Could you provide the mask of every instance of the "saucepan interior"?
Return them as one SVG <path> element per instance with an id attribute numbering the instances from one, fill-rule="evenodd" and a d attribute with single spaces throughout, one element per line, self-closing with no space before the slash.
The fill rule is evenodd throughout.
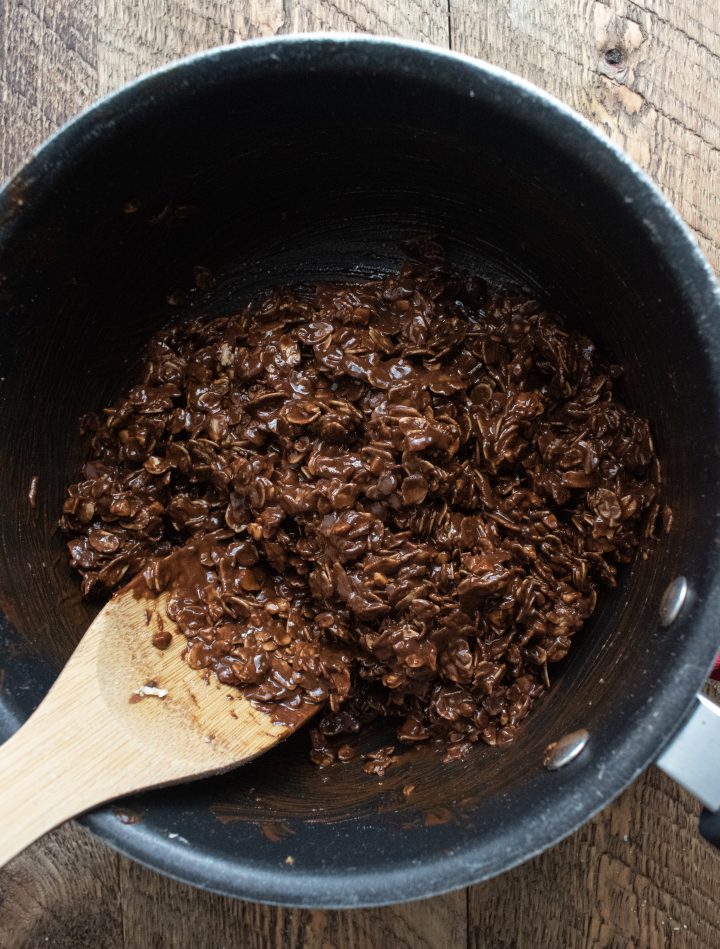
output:
<path id="1" fill-rule="evenodd" d="M 85 450 L 77 418 L 122 394 L 136 377 L 143 342 L 159 327 L 192 314 L 229 312 L 252 296 L 279 284 L 383 274 L 402 260 L 402 240 L 426 232 L 441 238 L 452 261 L 496 280 L 529 287 L 595 340 L 606 355 L 626 367 L 621 396 L 651 420 L 676 526 L 651 557 L 625 570 L 620 587 L 607 593 L 517 742 L 501 750 L 480 747 L 465 761 L 444 765 L 432 750 L 407 756 L 381 780 L 351 765 L 320 773 L 307 759 L 307 738 L 300 734 L 268 756 L 226 777 L 146 794 L 126 806 L 142 820 L 128 826 L 107 809 L 86 818 L 90 826 L 122 849 L 157 868 L 200 885 L 252 898 L 306 905 L 370 904 L 412 898 L 483 878 L 528 856 L 567 833 L 603 805 L 643 768 L 678 725 L 713 655 L 717 558 L 718 309 L 712 279 L 683 227 L 638 172 L 562 108 L 501 73 L 427 49 L 366 39 L 304 38 L 248 45 L 209 54 L 149 78 L 104 102 L 57 137 L 13 181 L 2 198 L 0 225 L 0 591 L 2 595 L 5 680 L 0 700 L 6 734 L 29 714 L 98 607 L 81 602 L 55 526 L 65 486 L 75 477 Z M 587 752 L 565 771 L 552 774 L 541 766 L 546 743 L 581 726 L 592 734 Z M 689 578 L 694 597 L 682 618 L 667 631 L 658 625 L 658 604 L 667 582 L 680 573 Z M 218 278 L 213 291 L 194 289 L 193 266 L 207 266 Z M 363 739 L 370 750 L 387 739 L 380 725 Z M 35 509 L 26 497 L 33 476 L 40 477 Z M 400 792 L 407 782 L 417 789 L 407 801 Z"/>

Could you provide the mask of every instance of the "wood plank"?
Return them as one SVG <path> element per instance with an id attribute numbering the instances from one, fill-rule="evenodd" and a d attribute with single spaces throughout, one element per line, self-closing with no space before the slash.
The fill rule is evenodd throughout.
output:
<path id="1" fill-rule="evenodd" d="M 196 949 L 217 949 L 220 945 L 237 949 L 291 949 L 425 949 L 465 949 L 467 943 L 466 920 L 466 896 L 464 891 L 436 899 L 377 909 L 332 912 L 292 910 L 242 902 L 199 891 L 171 881 L 126 860 L 122 860 L 120 873 L 125 929 L 125 949 L 174 949 L 185 945 Z"/>
<path id="2" fill-rule="evenodd" d="M 123 944 L 122 910 L 118 880 L 118 856 L 104 844 L 75 824 L 68 824 L 49 835 L 15 859 L 0 872 L 0 949 L 39 949 L 44 946 L 54 949 L 80 949 L 87 946 L 96 949 L 119 949 Z"/>
<path id="3" fill-rule="evenodd" d="M 362 4 L 347 0 L 247 0 L 243 3 L 229 3 L 224 0 L 146 0 L 142 3 L 130 3 L 125 0 L 98 0 L 98 34 L 99 84 L 101 92 L 108 91 L 152 68 L 177 58 L 212 46 L 231 43 L 244 39 L 283 33 L 336 30 L 354 32 L 368 32 L 414 38 L 442 45 L 448 45 L 449 29 L 447 0 L 363 0 Z"/>
<path id="4" fill-rule="evenodd" d="M 26 158 L 30 151 L 44 140 L 49 134 L 97 96 L 97 41 L 95 0 L 75 0 L 71 3 L 37 0 L 3 0 L 0 4 L 0 179 L 4 178 Z"/>
<path id="5" fill-rule="evenodd" d="M 138 2 L 123 0 L 93 0 L 97 3 L 99 83 L 101 92 L 107 92 L 153 68 L 202 49 L 275 33 L 282 27 L 284 20 L 283 0 L 247 0 L 241 3 L 224 0 L 145 0 Z"/>
<path id="6" fill-rule="evenodd" d="M 448 0 L 343 0 L 339 3 L 332 0 L 291 0 L 287 4 L 289 15 L 283 24 L 281 32 L 339 31 L 366 32 L 423 41 L 446 47 L 449 43 Z"/>
<path id="7" fill-rule="evenodd" d="M 715 269 L 720 268 L 720 193 L 714 185 L 720 178 L 720 8 L 710 0 L 694 0 L 690 4 L 659 0 L 510 0 L 491 10 L 489 6 L 479 15 L 476 0 L 451 0 L 451 31 L 453 48 L 487 59 L 536 83 L 595 122 L 658 182 L 696 234 Z"/>

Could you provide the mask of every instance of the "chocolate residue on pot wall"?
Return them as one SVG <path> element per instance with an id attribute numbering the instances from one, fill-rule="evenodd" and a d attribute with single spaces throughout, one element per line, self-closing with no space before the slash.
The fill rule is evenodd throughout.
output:
<path id="1" fill-rule="evenodd" d="M 193 321 L 160 333 L 149 343 L 143 380 L 118 404 L 85 420 L 93 440 L 82 480 L 70 487 L 61 523 L 86 594 L 108 592 L 142 569 L 150 590 L 172 589 L 168 613 L 188 639 L 187 662 L 240 689 L 285 721 L 308 702 L 328 707 L 312 734 L 312 759 L 321 766 L 334 763 L 347 739 L 377 715 L 398 717 L 397 740 L 410 744 L 440 738 L 451 760 L 466 753 L 473 742 L 506 745 L 550 682 L 549 666 L 563 658 L 594 607 L 599 586 L 615 584 L 617 568 L 650 544 L 660 519 L 660 470 L 647 423 L 613 398 L 618 369 L 601 362 L 589 340 L 571 331 L 534 299 L 489 289 L 480 278 L 451 271 L 437 246 L 425 241 L 399 273 L 371 283 L 279 290 L 230 317 Z M 383 772 L 391 753 L 367 761 L 368 769 Z M 183 553 L 165 558 L 174 547 L 189 542 Z"/>
<path id="2" fill-rule="evenodd" d="M 260 824 L 260 828 L 263 835 L 271 842 L 276 843 L 281 841 L 294 834 L 293 830 L 286 822 L 265 822 Z"/>
<path id="3" fill-rule="evenodd" d="M 34 475 L 31 480 L 30 486 L 28 492 L 28 499 L 31 509 L 35 510 L 37 501 L 37 494 L 39 483 L 39 475 Z"/>
<path id="4" fill-rule="evenodd" d="M 423 822 L 425 826 L 435 826 L 444 824 L 453 820 L 453 813 L 449 808 L 443 807 L 437 807 L 428 811 L 423 814 Z"/>

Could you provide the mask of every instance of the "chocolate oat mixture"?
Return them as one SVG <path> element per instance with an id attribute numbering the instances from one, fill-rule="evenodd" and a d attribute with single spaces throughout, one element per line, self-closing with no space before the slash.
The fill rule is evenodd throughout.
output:
<path id="1" fill-rule="evenodd" d="M 114 406 L 85 420 L 93 441 L 81 481 L 69 488 L 61 524 L 85 594 L 105 595 L 143 569 L 151 590 L 169 581 L 160 559 L 192 538 L 201 581 L 175 589 L 168 612 L 187 637 L 187 662 L 243 689 L 250 699 L 289 711 L 309 702 L 325 706 L 312 736 L 312 759 L 322 766 L 353 755 L 346 738 L 379 714 L 398 717 L 397 739 L 410 743 L 440 738 L 452 759 L 480 740 L 496 746 L 508 743 L 551 681 L 548 667 L 562 659 L 595 606 L 598 588 L 615 585 L 618 566 L 648 546 L 658 523 L 660 473 L 647 422 L 613 399 L 618 369 L 601 362 L 590 340 L 571 331 L 534 299 L 488 289 L 482 279 L 452 272 L 438 247 L 426 241 L 398 273 L 372 282 L 277 291 L 231 316 L 193 321 L 161 332 L 148 345 L 143 380 Z M 393 751 L 381 748 L 365 767 L 381 774 Z"/>

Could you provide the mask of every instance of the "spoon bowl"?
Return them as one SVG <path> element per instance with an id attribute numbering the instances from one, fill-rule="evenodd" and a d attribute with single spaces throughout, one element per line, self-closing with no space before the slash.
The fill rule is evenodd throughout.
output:
<path id="1" fill-rule="evenodd" d="M 281 742 L 321 707 L 307 704 L 275 715 L 257 708 L 235 687 L 224 685 L 214 676 L 191 668 L 184 660 L 186 639 L 166 614 L 173 588 L 172 583 L 159 593 L 152 593 L 141 573 L 109 600 L 87 631 L 48 695 L 22 728 L 0 750 L 0 866 L 53 827 L 100 803 L 134 792 L 221 773 L 253 759 Z M 192 553 L 183 547 L 167 560 Z M 170 638 L 167 648 L 157 648 L 157 636 L 163 644 Z"/>

